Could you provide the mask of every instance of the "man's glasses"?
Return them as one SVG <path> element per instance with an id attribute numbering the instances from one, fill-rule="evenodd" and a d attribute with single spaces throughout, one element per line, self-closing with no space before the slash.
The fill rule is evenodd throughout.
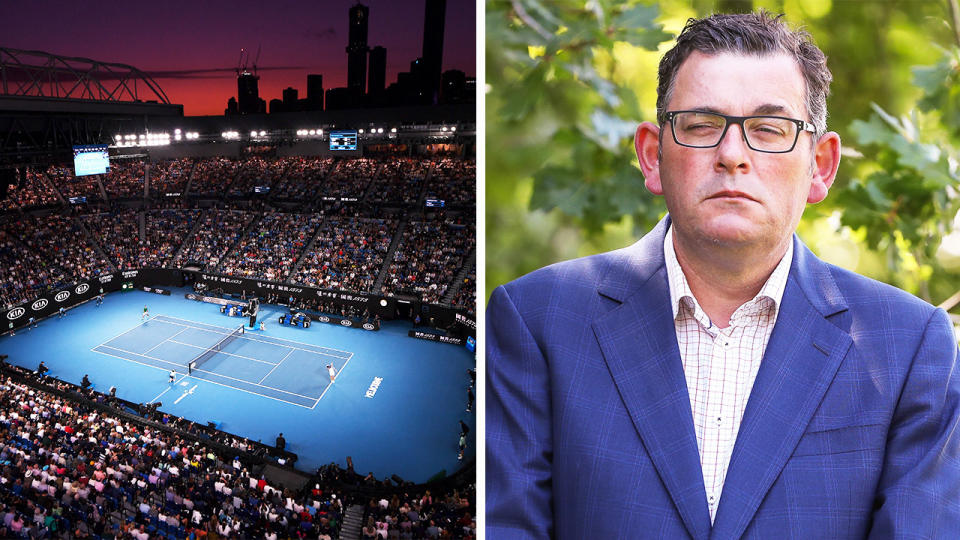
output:
<path id="1" fill-rule="evenodd" d="M 738 124 L 748 147 L 756 151 L 770 153 L 786 153 L 792 151 L 795 146 L 801 131 L 815 132 L 815 126 L 802 120 L 776 116 L 732 116 L 700 111 L 668 111 L 665 119 L 671 123 L 674 141 L 679 145 L 696 148 L 709 148 L 718 146 L 731 124 Z"/>

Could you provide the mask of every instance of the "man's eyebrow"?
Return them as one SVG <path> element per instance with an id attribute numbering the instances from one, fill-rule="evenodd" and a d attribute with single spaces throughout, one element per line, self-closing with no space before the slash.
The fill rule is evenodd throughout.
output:
<path id="1" fill-rule="evenodd" d="M 764 104 L 754 109 L 753 114 L 758 115 L 763 115 L 782 114 L 786 112 L 786 108 L 782 105 L 770 104 Z"/>
<path id="2" fill-rule="evenodd" d="M 788 112 L 785 106 L 777 104 L 767 103 L 769 104 L 763 104 L 755 108 L 750 115 L 780 115 Z M 727 114 L 718 108 L 711 106 L 702 106 L 689 109 L 699 112 L 724 115 Z"/>

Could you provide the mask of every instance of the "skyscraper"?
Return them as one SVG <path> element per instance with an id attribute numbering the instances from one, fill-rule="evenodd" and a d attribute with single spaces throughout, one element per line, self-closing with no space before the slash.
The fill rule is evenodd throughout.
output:
<path id="1" fill-rule="evenodd" d="M 380 96 L 384 91 L 386 84 L 386 57 L 387 49 L 381 46 L 377 46 L 370 51 L 369 60 L 368 94 L 371 96 Z"/>
<path id="2" fill-rule="evenodd" d="M 348 55 L 348 88 L 356 95 L 361 96 L 366 93 L 367 55 L 369 48 L 367 44 L 369 8 L 357 2 L 349 11 L 349 27 L 348 44 L 346 48 Z"/>
<path id="3" fill-rule="evenodd" d="M 440 94 L 442 62 L 446 0 L 425 0 L 425 14 L 422 56 L 423 62 L 423 78 L 424 98 L 427 103 L 434 104 L 438 103 Z"/>
<path id="4" fill-rule="evenodd" d="M 321 74 L 309 74 L 307 77 L 307 105 L 306 110 L 324 110 L 324 100 L 323 77 Z"/>
<path id="5" fill-rule="evenodd" d="M 244 70 L 238 77 L 238 108 L 240 114 L 255 114 L 259 112 L 260 104 L 258 85 L 259 77 Z"/>

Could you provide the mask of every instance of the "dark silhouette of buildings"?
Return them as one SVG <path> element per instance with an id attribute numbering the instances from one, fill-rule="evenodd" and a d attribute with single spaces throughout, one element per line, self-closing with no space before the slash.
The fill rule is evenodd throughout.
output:
<path id="1" fill-rule="evenodd" d="M 239 114 L 254 114 L 266 112 L 266 103 L 259 96 L 259 76 L 244 71 L 238 77 L 238 100 Z"/>
<path id="2" fill-rule="evenodd" d="M 225 116 L 229 116 L 239 114 L 238 105 L 236 98 L 232 97 L 228 101 L 227 109 L 225 111 Z"/>
<path id="3" fill-rule="evenodd" d="M 386 59 L 387 49 L 381 46 L 377 46 L 370 50 L 369 59 L 368 94 L 372 103 L 376 103 L 381 100 L 386 87 Z"/>
<path id="4" fill-rule="evenodd" d="M 467 94 L 467 79 L 465 73 L 459 70 L 449 70 L 442 73 L 442 81 L 440 95 L 440 102 L 452 104 L 469 102 Z"/>
<path id="5" fill-rule="evenodd" d="M 425 5 L 424 31 L 422 53 L 422 69 L 423 97 L 425 102 L 429 104 L 435 104 L 439 102 L 441 82 L 442 59 L 444 36 L 446 0 L 426 0 Z"/>
<path id="6" fill-rule="evenodd" d="M 359 3 L 349 9 L 349 27 L 348 44 L 346 48 L 348 55 L 348 88 L 359 96 L 366 94 L 367 56 L 369 49 L 367 42 L 368 34 L 368 28 L 369 8 Z"/>
<path id="7" fill-rule="evenodd" d="M 319 74 L 311 74 L 307 76 L 307 87 L 306 106 L 304 110 L 319 111 L 324 109 L 324 101 L 323 76 Z"/>
<path id="8" fill-rule="evenodd" d="M 475 79 L 466 77 L 464 71 L 454 70 L 442 71 L 446 0 L 425 0 L 422 56 L 410 62 L 410 71 L 398 73 L 396 82 L 386 85 L 386 48 L 379 46 L 369 48 L 368 41 L 369 8 L 358 2 L 348 10 L 347 87 L 324 90 L 322 74 L 307 75 L 306 97 L 298 100 L 298 91 L 290 86 L 284 90 L 282 100 L 275 99 L 270 102 L 270 114 L 281 112 L 335 110 L 374 106 L 402 106 L 446 103 L 453 104 L 475 102 Z M 244 70 L 238 76 L 238 100 L 231 99 L 225 114 L 249 114 L 266 112 L 266 104 L 258 95 L 258 76 Z"/>

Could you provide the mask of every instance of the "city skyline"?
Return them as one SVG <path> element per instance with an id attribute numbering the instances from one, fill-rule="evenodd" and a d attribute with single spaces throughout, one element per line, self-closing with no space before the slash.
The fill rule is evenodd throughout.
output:
<path id="1" fill-rule="evenodd" d="M 322 74 L 325 89 L 347 86 L 347 13 L 357 0 L 330 0 L 323 3 L 249 1 L 188 3 L 181 1 L 152 6 L 105 2 L 92 7 L 63 2 L 6 2 L 0 5 L 0 18 L 8 22 L 0 46 L 132 65 L 155 79 L 172 103 L 183 104 L 185 116 L 222 115 L 228 98 L 237 95 L 237 72 L 241 47 L 247 51 L 249 69 L 260 47 L 258 66 L 260 96 L 268 102 L 281 97 L 284 88 L 296 88 L 302 98 L 307 95 L 307 74 Z M 409 71 L 411 61 L 422 55 L 425 0 L 398 2 L 368 0 L 361 3 L 369 8 L 369 46 L 387 48 L 386 84 L 396 81 L 398 73 Z M 455 1 L 447 3 L 443 61 L 442 70 L 460 70 L 475 78 L 475 5 Z"/>

